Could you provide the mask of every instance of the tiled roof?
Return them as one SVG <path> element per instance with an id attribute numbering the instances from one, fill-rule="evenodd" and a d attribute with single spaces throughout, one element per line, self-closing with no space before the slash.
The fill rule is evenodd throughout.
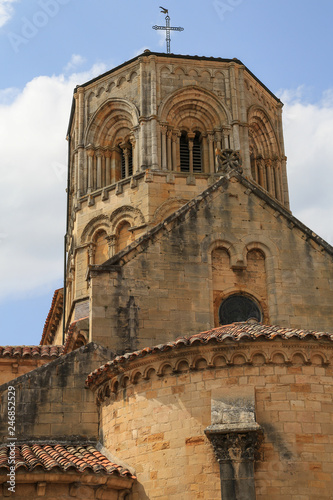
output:
<path id="1" fill-rule="evenodd" d="M 50 343 L 52 339 L 51 338 L 47 339 L 46 338 L 50 328 L 52 328 L 51 322 L 55 321 L 58 323 L 61 316 L 60 311 L 62 311 L 63 301 L 63 288 L 55 290 L 52 300 L 51 306 L 47 317 L 44 326 L 42 336 L 40 343 L 41 345 L 47 341 Z M 51 337 L 55 337 L 52 331 L 51 333 Z"/>
<path id="2" fill-rule="evenodd" d="M 172 342 L 142 349 L 138 351 L 118 356 L 104 365 L 92 372 L 88 377 L 85 385 L 89 385 L 101 375 L 111 369 L 115 369 L 120 366 L 124 366 L 126 363 L 152 354 L 165 352 L 170 350 L 206 344 L 210 342 L 217 342 L 219 343 L 263 340 L 268 341 L 278 338 L 282 339 L 307 340 L 318 340 L 323 339 L 329 341 L 333 341 L 333 334 L 329 333 L 306 330 L 285 328 L 285 327 L 264 325 L 259 323 L 241 322 L 222 326 L 213 329 L 186 337 L 179 338 Z"/>
<path id="3" fill-rule="evenodd" d="M 0 346 L 0 358 L 7 357 L 34 358 L 41 357 L 47 358 L 58 357 L 63 354 L 63 346 L 43 346 L 39 345 L 37 346 Z"/>
<path id="4" fill-rule="evenodd" d="M 85 318 L 81 318 L 71 323 L 68 329 L 68 330 L 65 342 L 64 347 L 63 353 L 66 354 L 71 350 L 70 348 L 74 346 L 71 346 L 76 328 L 76 325 L 83 321 L 84 320 L 89 319 L 89 317 L 83 317 Z"/>
<path id="5" fill-rule="evenodd" d="M 87 472 L 111 474 L 116 474 L 123 477 L 135 478 L 130 471 L 110 461 L 103 455 L 92 445 L 45 445 L 35 444 L 31 445 L 25 444 L 15 446 L 15 470 L 33 471 L 37 468 L 41 468 L 47 472 L 51 471 L 55 468 L 59 469 L 64 472 L 71 470 L 82 473 Z M 9 470 L 8 462 L 9 448 L 6 444 L 0 447 L 0 472 L 2 469 Z"/>

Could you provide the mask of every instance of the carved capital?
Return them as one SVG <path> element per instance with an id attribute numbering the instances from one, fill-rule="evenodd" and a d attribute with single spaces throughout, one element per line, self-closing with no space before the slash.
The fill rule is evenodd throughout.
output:
<path id="1" fill-rule="evenodd" d="M 238 431 L 223 433 L 216 431 L 205 430 L 205 431 L 213 446 L 216 458 L 219 463 L 224 462 L 230 462 L 253 461 L 258 458 L 258 451 L 263 440 L 263 434 L 261 430 L 262 429 L 247 431 L 236 432 Z"/>
<path id="2" fill-rule="evenodd" d="M 89 146 L 88 147 L 86 150 L 87 154 L 89 157 L 93 157 L 95 153 L 95 149 L 94 151 L 93 147 Z"/>
<path id="3" fill-rule="evenodd" d="M 136 139 L 135 135 L 131 135 L 129 138 L 129 141 L 131 145 L 134 148 L 135 147 Z"/>
<path id="4" fill-rule="evenodd" d="M 105 238 L 107 242 L 109 247 L 110 247 L 114 246 L 116 242 L 116 238 L 117 238 L 115 234 L 108 236 Z"/>

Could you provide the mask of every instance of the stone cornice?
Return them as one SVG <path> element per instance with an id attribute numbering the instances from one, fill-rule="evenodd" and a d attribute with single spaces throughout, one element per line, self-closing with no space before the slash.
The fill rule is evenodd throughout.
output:
<path id="1" fill-rule="evenodd" d="M 278 339 L 272 340 L 243 341 L 238 343 L 230 341 L 218 346 L 213 342 L 203 345 L 186 346 L 159 352 L 156 351 L 150 354 L 144 354 L 128 361 L 124 360 L 114 365 L 112 361 L 103 366 L 88 376 L 85 385 L 94 391 L 101 387 L 98 393 L 98 401 L 102 402 L 113 393 L 117 393 L 118 389 L 138 384 L 140 380 L 149 380 L 152 376 L 163 377 L 180 374 L 190 371 L 215 370 L 228 369 L 241 366 L 270 366 L 274 365 L 283 366 L 318 366 L 323 367 L 331 365 L 333 360 L 333 346 L 331 342 L 316 340 L 310 340 Z"/>

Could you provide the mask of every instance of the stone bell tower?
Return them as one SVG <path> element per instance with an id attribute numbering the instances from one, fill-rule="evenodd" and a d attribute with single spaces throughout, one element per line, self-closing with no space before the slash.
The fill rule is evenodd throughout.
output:
<path id="1" fill-rule="evenodd" d="M 64 332 L 68 331 L 69 325 L 82 318 L 89 318 L 86 336 L 93 340 L 91 326 L 93 321 L 92 300 L 88 272 L 91 267 L 101 265 L 156 226 L 181 207 L 207 189 L 221 176 L 216 159 L 216 151 L 236 152 L 241 161 L 244 176 L 256 184 L 281 207 L 289 211 L 289 202 L 281 116 L 282 104 L 239 60 L 153 53 L 148 51 L 75 89 L 68 132 L 69 148 L 69 169 L 67 239 L 67 267 L 65 293 Z"/>

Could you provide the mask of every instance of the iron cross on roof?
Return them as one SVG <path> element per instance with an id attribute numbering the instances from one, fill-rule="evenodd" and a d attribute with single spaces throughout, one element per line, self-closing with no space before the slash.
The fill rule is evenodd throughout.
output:
<path id="1" fill-rule="evenodd" d="M 170 17 L 168 14 L 168 9 L 164 9 L 166 8 L 160 6 L 161 12 L 165 14 L 166 14 L 165 21 L 166 19 L 166 26 L 156 26 L 158 25 L 153 26 L 153 29 L 158 30 L 165 30 L 166 32 L 166 37 L 167 53 L 170 53 L 170 44 L 171 40 L 170 33 L 171 30 L 176 31 L 182 31 L 185 29 L 182 27 L 171 27 L 170 24 Z"/>

